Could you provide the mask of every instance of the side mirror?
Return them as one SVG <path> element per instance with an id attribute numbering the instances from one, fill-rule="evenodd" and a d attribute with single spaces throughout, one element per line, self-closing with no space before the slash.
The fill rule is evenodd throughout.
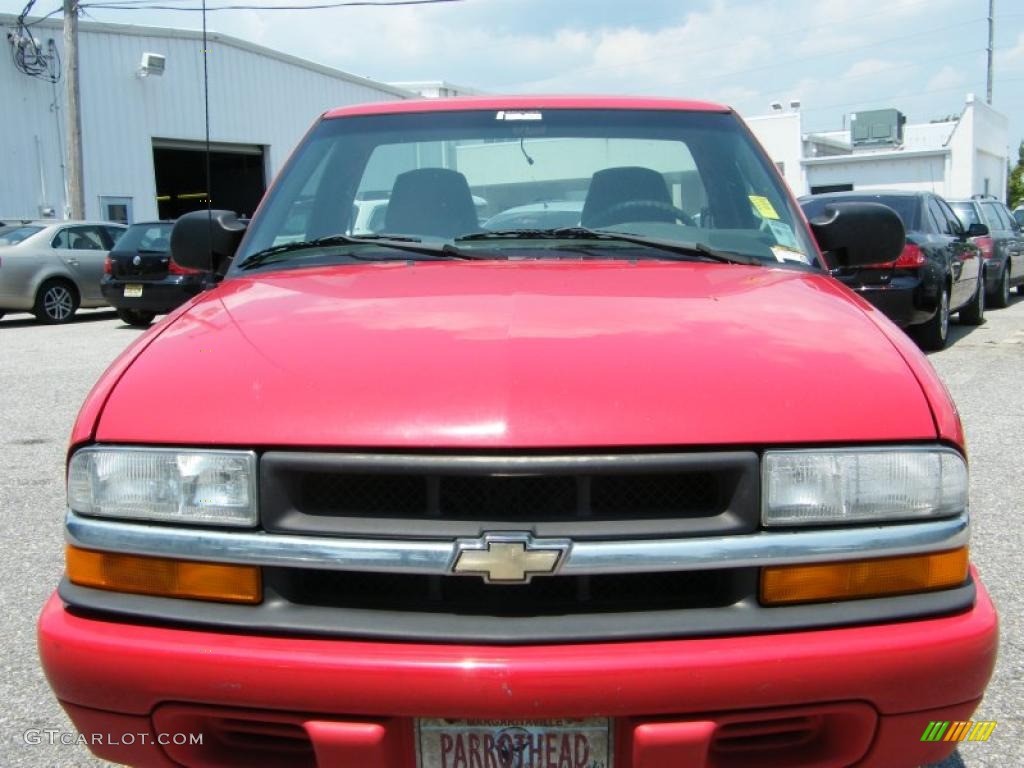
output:
<path id="1" fill-rule="evenodd" d="M 183 215 L 176 222 L 170 234 L 170 249 L 173 260 L 184 267 L 217 272 L 232 258 L 244 234 L 247 223 L 239 220 L 236 213 L 224 210 L 215 210 L 211 212 L 200 210 Z"/>
<path id="2" fill-rule="evenodd" d="M 971 224 L 964 235 L 967 238 L 986 236 L 990 234 L 990 231 L 987 225 L 975 222 Z"/>
<path id="3" fill-rule="evenodd" d="M 827 204 L 821 214 L 811 219 L 809 223 L 821 250 L 830 252 L 837 263 L 829 266 L 854 267 L 881 264 L 894 261 L 900 256 L 905 244 L 905 230 L 901 219 L 892 209 L 879 203 L 861 202 L 838 202 Z"/>

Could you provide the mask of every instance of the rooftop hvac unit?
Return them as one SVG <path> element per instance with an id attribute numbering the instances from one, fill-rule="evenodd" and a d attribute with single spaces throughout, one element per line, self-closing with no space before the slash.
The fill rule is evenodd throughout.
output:
<path id="1" fill-rule="evenodd" d="M 906 119 L 902 113 L 895 109 L 882 109 L 860 112 L 851 115 L 851 143 L 854 148 L 876 146 L 895 146 L 903 143 L 903 129 Z"/>

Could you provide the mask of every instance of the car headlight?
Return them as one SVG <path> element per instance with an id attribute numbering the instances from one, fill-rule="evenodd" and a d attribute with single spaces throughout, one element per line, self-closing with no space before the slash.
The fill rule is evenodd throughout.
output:
<path id="1" fill-rule="evenodd" d="M 67 495 L 69 508 L 78 514 L 117 518 L 206 525 L 251 527 L 258 523 L 256 491 L 256 455 L 249 451 L 94 446 L 81 449 L 72 456 L 69 467 Z"/>
<path id="2" fill-rule="evenodd" d="M 845 524 L 951 516 L 967 510 L 968 504 L 968 475 L 966 463 L 958 452 L 944 448 L 873 448 L 827 450 L 768 451 L 764 454 L 762 520 L 764 526 L 788 526 L 826 524 Z"/>

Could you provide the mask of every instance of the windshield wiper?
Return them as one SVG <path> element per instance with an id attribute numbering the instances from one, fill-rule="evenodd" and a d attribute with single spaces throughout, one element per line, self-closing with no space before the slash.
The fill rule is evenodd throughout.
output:
<path id="1" fill-rule="evenodd" d="M 612 242 L 624 242 L 643 246 L 682 257 L 703 258 L 719 262 L 756 266 L 761 266 L 764 262 L 756 257 L 740 253 L 721 251 L 699 242 L 693 243 L 678 242 L 618 232 L 592 229 L 578 226 L 548 229 L 531 229 L 503 230 L 475 233 L 456 238 L 457 242 L 465 241 L 521 239 L 587 239 Z M 690 260 L 683 258 L 677 260 Z"/>
<path id="2" fill-rule="evenodd" d="M 339 234 L 282 244 L 258 251 L 250 255 L 239 264 L 239 269 L 252 269 L 265 264 L 276 256 L 292 252 L 339 245 L 369 245 L 444 259 L 478 260 L 500 258 L 496 253 L 468 251 L 448 243 L 440 244 L 426 244 L 414 237 L 371 235 L 356 237 Z M 352 258 L 363 260 L 379 261 L 354 254 L 347 254 Z"/>

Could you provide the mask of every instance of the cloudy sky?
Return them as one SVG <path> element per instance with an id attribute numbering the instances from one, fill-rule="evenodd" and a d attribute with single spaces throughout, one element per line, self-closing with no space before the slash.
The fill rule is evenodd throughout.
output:
<path id="1" fill-rule="evenodd" d="M 361 75 L 388 81 L 441 79 L 491 92 L 592 92 L 695 97 L 733 104 L 744 115 L 763 114 L 773 100 L 802 99 L 806 130 L 841 128 L 845 114 L 869 108 L 898 107 L 915 123 L 960 112 L 966 92 L 985 93 L 988 0 L 890 0 L 861 4 L 846 0 L 464 0 L 432 6 L 291 11 L 226 11 L 209 14 L 210 28 Z M 1009 115 L 1013 148 L 1024 136 L 1024 0 L 996 0 L 995 107 Z M 87 17 L 101 21 L 199 28 L 198 13 L 94 8 Z M 304 0 L 208 0 L 211 5 L 243 2 L 254 5 L 300 3 Z M 0 11 L 19 12 L 24 0 L 0 0 Z M 35 12 L 46 13 L 60 5 L 59 0 L 38 0 Z M 158 4 L 198 5 L 199 0 L 162 0 Z"/>

